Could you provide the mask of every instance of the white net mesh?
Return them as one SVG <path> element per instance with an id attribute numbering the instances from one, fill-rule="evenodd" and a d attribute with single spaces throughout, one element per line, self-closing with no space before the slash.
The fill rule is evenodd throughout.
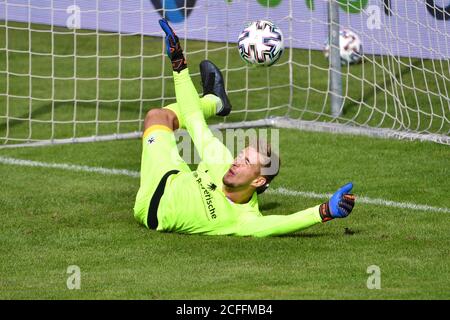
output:
<path id="1" fill-rule="evenodd" d="M 407 137 L 413 139 L 425 139 L 449 144 L 450 122 L 450 5 L 443 0 L 428 1 L 422 0 L 397 1 L 359 0 L 340 1 L 340 25 L 357 33 L 362 39 L 364 54 L 363 63 L 341 67 L 343 93 L 334 93 L 342 96 L 339 118 L 332 116 L 330 104 L 329 65 L 321 51 L 328 36 L 328 2 L 319 0 L 233 0 L 159 0 L 104 0 L 10 0 L 0 2 L 0 142 L 5 146 L 34 142 L 57 143 L 63 141 L 86 141 L 135 136 L 139 135 L 146 111 L 175 101 L 170 65 L 164 54 L 162 33 L 157 22 L 161 16 L 168 17 L 183 42 L 193 80 L 201 93 L 197 64 L 206 57 L 222 68 L 233 107 L 233 113 L 225 119 L 212 119 L 226 124 L 257 121 L 284 126 L 332 131 L 363 132 L 374 135 Z M 278 63 L 270 68 L 248 68 L 240 58 L 236 46 L 237 36 L 246 22 L 258 19 L 270 19 L 281 28 L 285 37 L 286 50 Z"/>

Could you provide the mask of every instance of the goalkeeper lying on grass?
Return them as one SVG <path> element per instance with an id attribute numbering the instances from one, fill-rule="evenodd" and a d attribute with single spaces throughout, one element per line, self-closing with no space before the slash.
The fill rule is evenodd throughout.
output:
<path id="1" fill-rule="evenodd" d="M 134 208 L 134 217 L 148 228 L 160 231 L 194 234 L 252 236 L 262 237 L 287 234 L 307 228 L 315 224 L 333 219 L 346 217 L 351 211 L 354 205 L 354 196 L 348 193 L 352 188 L 351 182 L 338 190 L 328 202 L 290 215 L 277 215 L 263 216 L 259 211 L 257 194 L 263 192 L 278 172 L 278 157 L 270 152 L 270 146 L 263 143 L 245 148 L 234 161 L 230 152 L 212 133 L 204 120 L 212 115 L 227 116 L 232 109 L 225 92 L 222 75 L 215 65 L 208 61 L 203 61 L 200 65 L 204 96 L 200 98 L 191 80 L 185 59 L 178 38 L 165 20 L 161 19 L 160 24 L 166 34 L 167 53 L 172 63 L 177 102 L 162 109 L 152 109 L 147 113 L 144 124 L 143 145 L 141 164 L 141 181 Z M 179 155 L 173 130 L 185 127 L 192 138 L 202 160 L 196 171 L 192 171 Z M 277 166 L 269 173 L 263 171 L 269 167 L 273 167 L 274 161 Z"/>

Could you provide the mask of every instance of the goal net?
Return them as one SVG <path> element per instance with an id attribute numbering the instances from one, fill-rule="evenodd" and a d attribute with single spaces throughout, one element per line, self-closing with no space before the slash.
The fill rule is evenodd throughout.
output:
<path id="1" fill-rule="evenodd" d="M 316 0 L 32 0 L 2 0 L 0 4 L 0 147 L 103 140 L 137 137 L 142 133 L 144 115 L 149 109 L 161 107 L 175 101 L 170 64 L 165 55 L 163 34 L 157 21 L 163 16 L 169 19 L 180 38 L 188 59 L 189 68 L 197 89 L 201 92 L 198 64 L 204 59 L 210 59 L 222 69 L 233 108 L 230 117 L 211 119 L 218 127 L 273 126 L 424 140 L 450 144 L 450 3 L 446 0 L 336 0 L 339 7 L 339 27 L 351 30 L 361 37 L 363 48 L 363 60 L 360 64 L 342 66 L 338 72 L 342 88 L 339 92 L 330 90 L 330 64 L 321 51 L 329 36 L 329 1 Z M 250 68 L 240 59 L 236 44 L 238 36 L 245 22 L 266 18 L 278 25 L 284 34 L 285 50 L 280 61 L 268 68 Z M 341 97 L 338 114 L 331 112 L 331 96 Z"/>

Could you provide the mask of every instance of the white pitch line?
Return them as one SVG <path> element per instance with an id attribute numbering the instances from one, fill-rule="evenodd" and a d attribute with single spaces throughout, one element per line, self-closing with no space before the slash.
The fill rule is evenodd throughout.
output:
<path id="1" fill-rule="evenodd" d="M 370 198 L 362 196 L 357 196 L 357 203 L 362 203 L 378 205 L 392 207 L 415 210 L 424 211 L 430 211 L 439 212 L 450 213 L 450 208 L 441 207 L 436 207 L 425 205 L 417 204 L 406 202 L 398 202 L 376 198 Z M 282 187 L 280 187 L 273 190 L 267 190 L 271 192 L 269 193 L 274 193 L 289 196 L 299 196 L 309 198 L 326 199 L 330 198 L 333 194 L 322 194 L 311 192 L 296 191 L 287 189 Z"/>
<path id="2" fill-rule="evenodd" d="M 35 161 L 25 160 L 6 157 L 0 157 L 0 163 L 14 165 L 32 167 L 53 168 L 66 170 L 71 171 L 91 172 L 98 173 L 106 175 L 123 175 L 133 177 L 141 177 L 139 172 L 122 169 L 110 169 L 99 167 L 95 167 L 76 165 L 60 163 L 50 163 Z"/>
<path id="3" fill-rule="evenodd" d="M 37 167 L 59 169 L 71 171 L 77 171 L 93 173 L 98 173 L 106 175 L 121 175 L 137 178 L 141 177 L 139 171 L 134 171 L 123 169 L 111 169 L 100 167 L 96 167 L 76 165 L 60 163 L 50 163 L 35 161 L 18 159 L 0 156 L 0 164 L 14 165 L 32 167 Z M 428 211 L 450 213 L 450 209 L 443 207 L 436 207 L 406 202 L 398 202 L 376 198 L 370 198 L 362 196 L 357 196 L 358 203 L 363 203 L 377 205 L 422 211 Z M 291 190 L 281 187 L 272 190 L 268 190 L 268 193 L 273 194 L 279 194 L 287 196 L 312 198 L 319 199 L 329 199 L 333 194 L 298 191 Z"/>

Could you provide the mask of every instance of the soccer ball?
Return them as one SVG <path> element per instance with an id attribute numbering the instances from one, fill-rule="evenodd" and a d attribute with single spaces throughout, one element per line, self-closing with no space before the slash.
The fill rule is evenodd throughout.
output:
<path id="1" fill-rule="evenodd" d="M 362 43 L 359 36 L 355 33 L 347 29 L 342 29 L 339 34 L 341 65 L 350 64 L 355 64 L 360 62 L 362 58 Z M 329 41 L 328 40 L 325 42 L 325 46 L 323 50 L 325 57 L 327 58 L 329 57 L 330 49 Z"/>
<path id="2" fill-rule="evenodd" d="M 238 47 L 241 58 L 247 63 L 256 66 L 271 66 L 279 60 L 284 50 L 283 35 L 280 29 L 272 22 L 265 20 L 259 20 L 248 23 L 240 34 L 238 40 Z"/>

